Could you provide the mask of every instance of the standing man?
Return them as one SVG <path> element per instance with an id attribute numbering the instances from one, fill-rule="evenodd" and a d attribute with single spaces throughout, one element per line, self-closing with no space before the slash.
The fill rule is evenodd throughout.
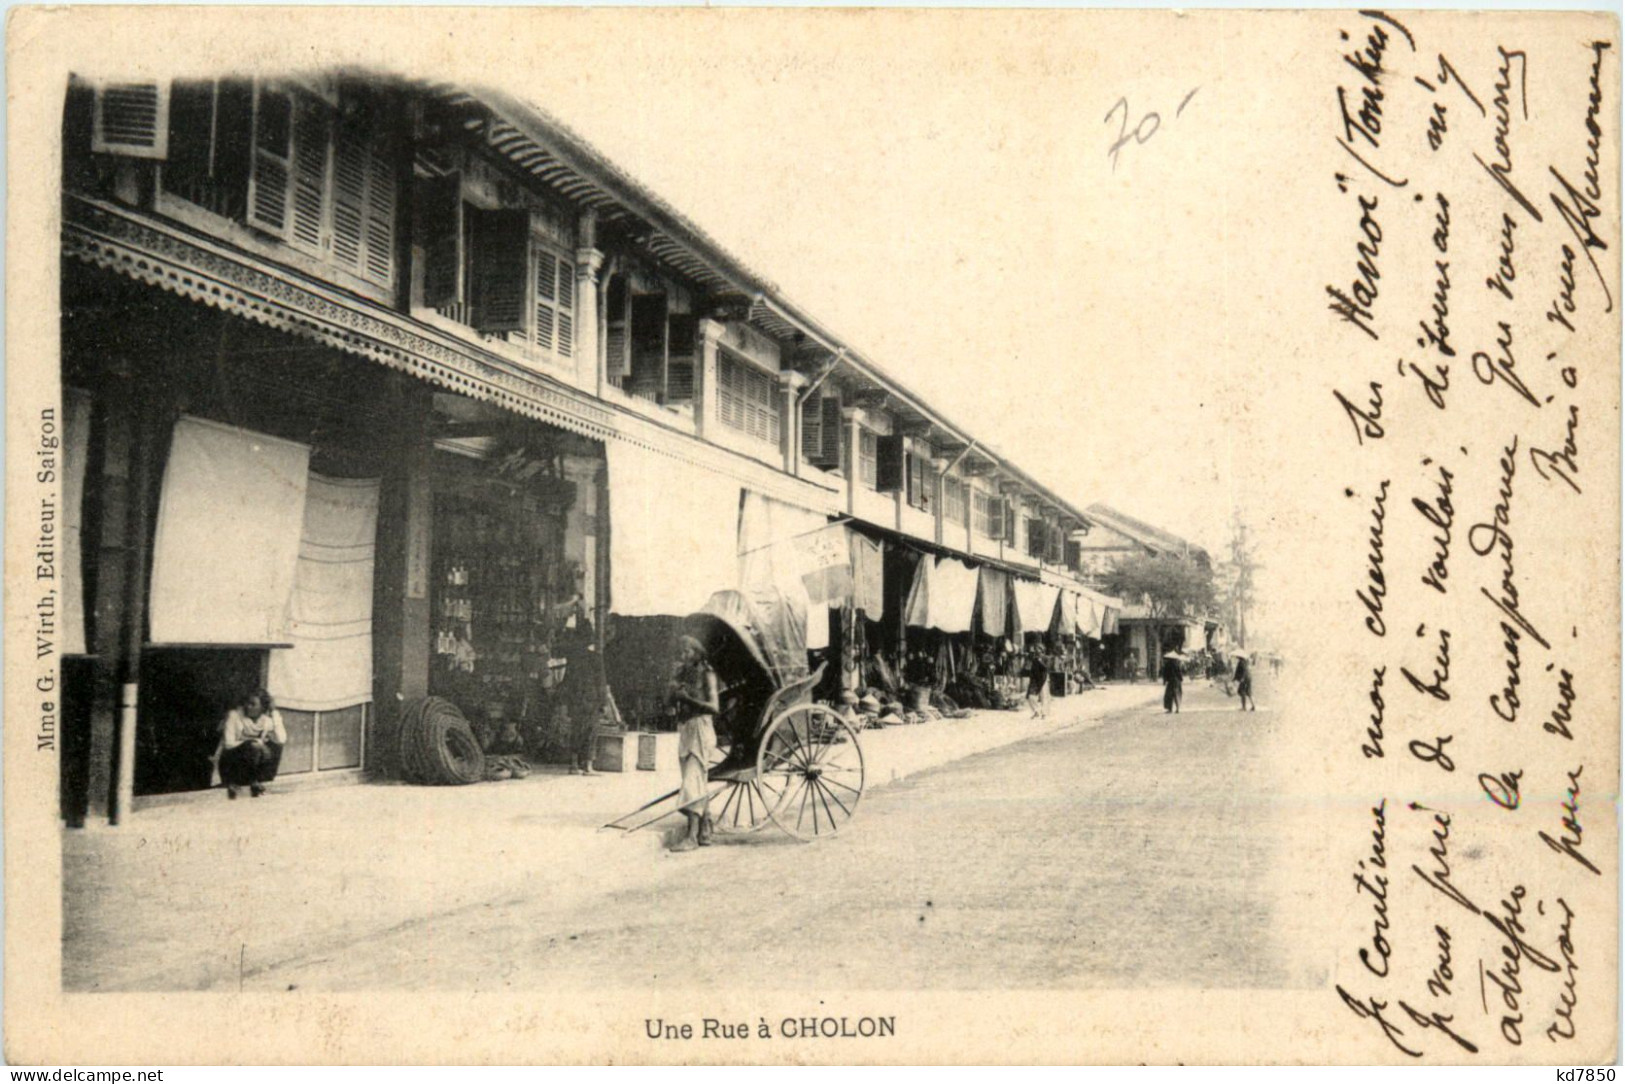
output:
<path id="1" fill-rule="evenodd" d="M 1251 666 L 1248 657 L 1240 652 L 1235 652 L 1236 664 L 1234 675 L 1241 702 L 1241 710 L 1246 711 L 1251 710 L 1256 712 L 1256 702 L 1253 697 Z"/>
<path id="2" fill-rule="evenodd" d="M 565 647 L 566 668 L 560 691 L 560 700 L 568 715 L 568 738 L 572 755 L 571 774 L 591 776 L 596 774 L 593 769 L 593 744 L 605 701 L 605 673 L 591 622 L 583 614 L 577 614 L 575 627 Z"/>
<path id="3" fill-rule="evenodd" d="M 1166 713 L 1179 713 L 1182 700 L 1183 666 L 1181 656 L 1176 652 L 1168 652 L 1163 657 L 1160 675 L 1165 686 L 1164 704 Z"/>
<path id="4" fill-rule="evenodd" d="M 679 721 L 680 807 L 689 825 L 685 837 L 672 847 L 673 852 L 689 851 L 711 843 L 712 823 L 709 813 L 709 767 L 717 752 L 714 718 L 720 711 L 718 681 L 703 645 L 690 635 L 681 640 L 681 665 L 670 695 Z"/>
<path id="5" fill-rule="evenodd" d="M 1049 667 L 1044 648 L 1041 644 L 1030 656 L 1028 667 L 1029 681 L 1026 702 L 1032 711 L 1034 718 L 1041 718 L 1047 715 L 1047 701 L 1049 678 Z"/>

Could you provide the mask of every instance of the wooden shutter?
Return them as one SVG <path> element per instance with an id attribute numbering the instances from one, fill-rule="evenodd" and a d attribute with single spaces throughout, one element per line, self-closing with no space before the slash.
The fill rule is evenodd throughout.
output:
<path id="1" fill-rule="evenodd" d="M 611 277 L 605 291 L 605 314 L 606 320 L 605 349 L 605 377 L 613 382 L 623 381 L 630 372 L 630 298 L 625 274 L 616 274 Z"/>
<path id="2" fill-rule="evenodd" d="M 253 149 L 249 179 L 246 220 L 249 225 L 283 239 L 289 236 L 291 218 L 290 191 L 293 168 L 293 98 L 287 91 L 259 85 L 255 92 L 253 115 Z"/>
<path id="3" fill-rule="evenodd" d="M 171 84 L 168 117 L 168 151 L 164 174 L 167 188 L 171 181 L 183 180 L 195 183 L 205 181 L 214 175 L 214 153 L 218 123 L 217 108 L 217 84 L 212 80 L 176 80 Z"/>
<path id="4" fill-rule="evenodd" d="M 904 440 L 901 435 L 877 437 L 877 482 L 876 489 L 881 492 L 896 492 L 904 488 L 906 483 L 906 470 Z"/>
<path id="5" fill-rule="evenodd" d="M 1002 518 L 1004 530 L 1004 541 L 1006 545 L 1012 546 L 1016 545 L 1019 518 L 1015 504 L 1007 499 L 1002 502 L 1003 506 Z"/>
<path id="6" fill-rule="evenodd" d="M 423 251 L 423 304 L 436 310 L 465 300 L 465 231 L 461 176 L 455 173 L 444 177 L 420 179 L 417 183 L 415 201 L 418 239 Z"/>
<path id="7" fill-rule="evenodd" d="M 669 330 L 667 297 L 661 294 L 636 294 L 632 296 L 629 328 L 631 356 L 630 365 L 631 384 L 629 389 L 635 395 L 658 400 L 665 392 Z"/>
<path id="8" fill-rule="evenodd" d="M 694 397 L 694 370 L 698 336 L 698 317 L 687 314 L 672 314 L 669 318 L 669 351 L 666 402 L 691 402 Z"/>
<path id="9" fill-rule="evenodd" d="M 530 214 L 526 210 L 474 211 L 473 250 L 473 296 L 476 329 L 483 333 L 526 332 L 530 303 Z"/>
<path id="10" fill-rule="evenodd" d="M 376 283 L 387 286 L 393 282 L 395 258 L 396 172 L 386 125 L 374 110 L 362 110 L 341 127 L 334 154 L 332 245 L 334 257 L 340 265 Z"/>
<path id="11" fill-rule="evenodd" d="M 536 307 L 533 340 L 542 351 L 566 358 L 573 356 L 575 323 L 575 278 L 573 264 L 549 250 L 538 247 L 536 253 Z"/>
<path id="12" fill-rule="evenodd" d="M 822 465 L 817 462 L 822 450 L 822 427 L 823 419 L 822 404 L 823 400 L 815 394 L 803 401 L 800 412 L 801 426 L 801 436 L 800 451 L 803 461 L 812 465 Z"/>
<path id="13" fill-rule="evenodd" d="M 978 494 L 976 500 L 985 501 L 987 528 L 987 534 L 990 538 L 1002 539 L 1004 535 L 1003 516 L 1003 503 L 997 496 Z"/>
<path id="14" fill-rule="evenodd" d="M 295 247 L 316 255 L 323 254 L 327 246 L 328 228 L 327 215 L 332 134 L 332 115 L 329 106 L 316 99 L 302 94 L 295 97 L 293 175 L 291 229 L 288 239 Z"/>
<path id="15" fill-rule="evenodd" d="M 802 445 L 804 460 L 822 469 L 838 469 L 841 465 L 842 427 L 841 403 L 839 398 L 814 396 L 804 404 Z"/>
<path id="16" fill-rule="evenodd" d="M 93 111 L 92 152 L 159 160 L 168 156 L 170 89 L 168 84 L 155 82 L 108 83 L 97 88 Z"/>
<path id="17" fill-rule="evenodd" d="M 558 270 L 557 305 L 557 352 L 561 357 L 570 358 L 574 355 L 577 281 L 574 262 L 560 257 L 555 257 Z"/>
<path id="18" fill-rule="evenodd" d="M 718 410 L 720 420 L 731 427 L 742 430 L 746 428 L 743 381 L 743 366 L 736 360 L 726 355 L 721 355 L 718 364 L 719 381 Z"/>

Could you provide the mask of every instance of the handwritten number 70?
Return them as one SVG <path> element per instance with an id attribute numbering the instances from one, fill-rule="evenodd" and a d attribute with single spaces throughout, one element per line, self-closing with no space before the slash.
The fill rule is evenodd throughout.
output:
<path id="1" fill-rule="evenodd" d="M 1131 114 L 1127 98 L 1122 97 L 1114 104 L 1103 119 L 1109 125 L 1114 114 L 1121 113 L 1118 137 L 1110 146 L 1107 153 L 1112 162 L 1112 171 L 1116 169 L 1121 151 L 1131 140 L 1141 145 L 1149 141 L 1161 128 L 1161 116 L 1155 112 L 1146 112 L 1131 130 L 1129 124 Z M 1179 104 L 1175 116 L 1179 116 L 1200 88 L 1198 87 L 1188 92 Z"/>

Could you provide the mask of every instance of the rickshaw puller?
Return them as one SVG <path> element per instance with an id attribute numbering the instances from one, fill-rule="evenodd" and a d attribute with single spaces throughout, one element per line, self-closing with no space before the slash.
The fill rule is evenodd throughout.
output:
<path id="1" fill-rule="evenodd" d="M 680 804 L 688 825 L 687 835 L 671 849 L 685 852 L 711 843 L 712 825 L 709 809 L 709 767 L 717 752 L 714 718 L 720 711 L 717 677 L 708 660 L 703 645 L 693 637 L 685 636 L 682 640 L 683 661 L 672 691 L 672 698 L 680 718 L 678 752 L 681 775 Z"/>

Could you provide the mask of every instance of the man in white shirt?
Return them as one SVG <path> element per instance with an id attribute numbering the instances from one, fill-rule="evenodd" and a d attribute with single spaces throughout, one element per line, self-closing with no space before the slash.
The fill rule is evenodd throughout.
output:
<path id="1" fill-rule="evenodd" d="M 229 798 L 235 800 L 239 787 L 248 786 L 252 797 L 263 795 L 266 784 L 275 778 L 287 736 L 282 720 L 266 690 L 257 689 L 245 698 L 241 706 L 230 710 L 223 725 L 221 744 L 217 753 L 219 771 Z"/>

